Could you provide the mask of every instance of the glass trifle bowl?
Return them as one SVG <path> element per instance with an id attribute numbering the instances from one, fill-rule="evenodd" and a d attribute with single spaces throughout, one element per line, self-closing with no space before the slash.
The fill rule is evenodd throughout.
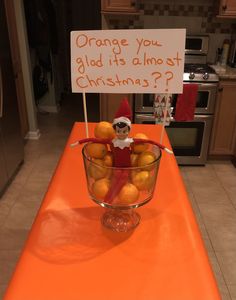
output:
<path id="1" fill-rule="evenodd" d="M 87 186 L 90 198 L 95 202 L 106 209 L 101 218 L 101 223 L 106 227 L 117 232 L 126 232 L 135 228 L 140 223 L 140 216 L 135 209 L 147 203 L 152 199 L 155 187 L 161 156 L 161 151 L 159 147 L 153 144 L 145 143 L 145 151 L 138 154 L 131 153 L 131 167 L 126 167 L 120 168 L 111 166 L 111 163 L 106 163 L 112 160 L 111 153 L 102 159 L 90 157 L 88 153 L 87 148 L 90 143 L 88 143 L 83 146 L 82 152 L 87 182 Z"/>

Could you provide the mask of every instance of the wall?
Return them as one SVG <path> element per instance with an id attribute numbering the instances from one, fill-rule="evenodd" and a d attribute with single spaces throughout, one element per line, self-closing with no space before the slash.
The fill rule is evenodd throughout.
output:
<path id="1" fill-rule="evenodd" d="M 38 124 L 37 120 L 35 104 L 31 75 L 31 68 L 30 55 L 27 38 L 25 19 L 24 11 L 23 0 L 14 0 L 15 13 L 16 19 L 18 39 L 20 41 L 19 46 L 20 54 L 22 65 L 22 70 L 24 81 L 25 94 L 26 100 L 27 110 L 29 126 L 29 131 L 26 137 L 28 139 L 38 139 L 40 136 L 40 132 L 38 128 Z"/>
<path id="2" fill-rule="evenodd" d="M 137 16 L 126 15 L 110 16 L 103 17 L 103 28 L 116 29 L 135 29 L 142 28 L 146 29 L 155 28 L 186 28 L 188 35 L 201 34 L 209 35 L 210 39 L 209 53 L 207 58 L 209 63 L 214 63 L 215 61 L 217 48 L 221 48 L 225 38 L 231 39 L 232 34 L 236 31 L 236 19 L 226 19 L 216 18 L 218 1 L 212 0 L 171 0 L 141 0 L 137 2 L 141 14 Z"/>

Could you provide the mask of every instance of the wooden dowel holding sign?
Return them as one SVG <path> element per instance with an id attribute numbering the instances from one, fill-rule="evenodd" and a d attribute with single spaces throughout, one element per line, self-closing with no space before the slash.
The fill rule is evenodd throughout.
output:
<path id="1" fill-rule="evenodd" d="M 83 101 L 84 115 L 85 123 L 86 135 L 87 139 L 89 137 L 88 128 L 87 112 L 86 100 L 86 96 L 84 91 L 83 93 Z"/>
<path id="2" fill-rule="evenodd" d="M 168 103 L 170 95 L 171 94 L 165 94 L 165 106 L 163 119 L 162 126 L 161 134 L 160 139 L 160 143 L 162 144 L 163 137 L 165 125 L 166 125 L 167 113 L 168 107 Z"/>

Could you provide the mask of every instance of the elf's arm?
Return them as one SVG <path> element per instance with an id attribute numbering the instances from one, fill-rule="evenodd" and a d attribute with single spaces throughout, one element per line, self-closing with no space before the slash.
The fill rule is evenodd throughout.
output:
<path id="1" fill-rule="evenodd" d="M 77 145 L 90 142 L 105 144 L 111 144 L 111 140 L 109 139 L 93 138 L 87 138 L 79 140 L 74 143 L 70 144 L 71 147 L 77 146 Z"/>
<path id="2" fill-rule="evenodd" d="M 147 139 L 143 139 L 133 138 L 134 143 L 136 144 L 149 143 L 157 146 L 161 149 L 162 149 L 171 154 L 173 154 L 173 151 L 165 147 L 164 145 L 160 144 L 159 143 L 152 140 Z"/>

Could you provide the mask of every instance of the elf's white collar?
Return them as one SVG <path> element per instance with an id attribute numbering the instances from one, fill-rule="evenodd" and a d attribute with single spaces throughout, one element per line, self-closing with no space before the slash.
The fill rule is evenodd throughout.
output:
<path id="1" fill-rule="evenodd" d="M 112 140 L 112 142 L 114 146 L 115 147 L 119 147 L 117 148 L 124 149 L 125 147 L 129 147 L 132 142 L 133 144 L 133 138 L 128 138 L 127 136 L 127 138 L 123 140 L 121 139 L 116 138 Z"/>

